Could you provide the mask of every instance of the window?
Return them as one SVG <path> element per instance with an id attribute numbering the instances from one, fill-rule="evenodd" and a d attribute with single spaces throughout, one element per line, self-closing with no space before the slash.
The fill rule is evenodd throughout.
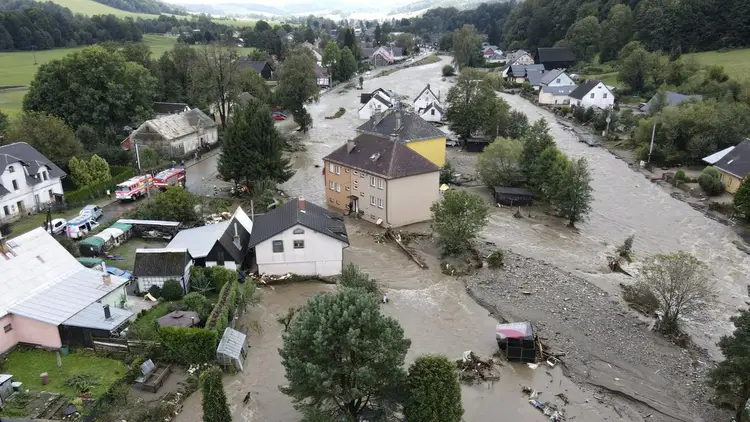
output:
<path id="1" fill-rule="evenodd" d="M 293 245 L 294 249 L 303 249 L 304 247 L 304 240 L 294 240 Z"/>
<path id="2" fill-rule="evenodd" d="M 10 211 L 8 206 L 4 206 L 3 208 L 5 217 L 10 215 Z"/>
<path id="3" fill-rule="evenodd" d="M 330 181 L 329 184 L 330 190 L 335 190 L 335 183 L 334 181 Z"/>
<path id="4" fill-rule="evenodd" d="M 337 192 L 341 192 L 341 185 L 337 183 L 336 186 L 336 190 Z"/>
<path id="5" fill-rule="evenodd" d="M 14 189 L 15 190 L 19 190 L 18 182 L 15 180 L 12 181 L 12 185 Z"/>
<path id="6" fill-rule="evenodd" d="M 378 208 L 382 208 L 381 209 L 384 207 L 384 203 L 383 199 L 379 198 L 378 199 Z"/>
<path id="7" fill-rule="evenodd" d="M 283 253 L 284 251 L 283 241 L 281 240 L 275 240 L 272 242 L 273 252 L 276 253 Z"/>
<path id="8" fill-rule="evenodd" d="M 217 263 L 219 266 L 223 266 L 225 265 L 224 252 L 222 251 L 218 251 L 217 254 Z"/>
<path id="9" fill-rule="evenodd" d="M 346 191 L 350 191 L 350 187 L 348 186 L 346 186 L 345 189 Z"/>
<path id="10" fill-rule="evenodd" d="M 561 83 L 561 78 L 557 78 L 556 81 L 556 83 L 559 83 L 557 84 Z"/>
<path id="11" fill-rule="evenodd" d="M 345 168 L 345 172 L 348 173 L 350 172 L 350 169 L 349 168 Z"/>
<path id="12" fill-rule="evenodd" d="M 51 202 L 52 201 L 54 197 L 54 194 L 52 189 L 49 189 L 48 194 L 49 192 L 49 196 Z"/>
<path id="13" fill-rule="evenodd" d="M 40 203 L 40 198 L 39 194 L 34 194 L 35 205 L 39 205 Z"/>
<path id="14" fill-rule="evenodd" d="M 13 173 L 15 170 L 14 165 L 13 167 L 12 165 L 8 167 L 8 169 L 9 173 Z"/>
<path id="15" fill-rule="evenodd" d="M 378 189 L 384 189 L 385 185 L 385 183 L 384 179 L 378 179 Z"/>
<path id="16" fill-rule="evenodd" d="M 296 235 L 300 235 L 305 233 L 303 228 L 297 228 L 293 230 L 293 234 Z"/>
<path id="17" fill-rule="evenodd" d="M 360 196 L 363 197 L 365 196 L 365 193 L 364 192 L 360 192 Z"/>
<path id="18" fill-rule="evenodd" d="M 3 327 L 5 333 L 12 331 L 12 324 L 8 324 Z"/>
<path id="19" fill-rule="evenodd" d="M 43 171 L 42 174 L 43 180 L 47 181 L 48 179 L 48 175 L 47 171 Z"/>
<path id="20" fill-rule="evenodd" d="M 329 202 L 334 203 L 334 198 L 330 197 L 329 200 Z"/>
<path id="21" fill-rule="evenodd" d="M 374 176 L 370 176 L 370 185 L 371 187 L 375 187 L 376 185 L 376 178 Z"/>
<path id="22" fill-rule="evenodd" d="M 431 111 L 431 115 L 434 116 L 435 115 L 435 111 L 433 108 Z"/>
<path id="23" fill-rule="evenodd" d="M 341 173 L 341 167 L 337 165 L 335 168 L 335 173 L 338 175 L 342 174 Z"/>
<path id="24" fill-rule="evenodd" d="M 605 93 L 603 94 L 603 98 L 605 98 L 606 99 L 608 95 L 609 94 Z"/>
<path id="25" fill-rule="evenodd" d="M 375 206 L 376 204 L 376 198 L 372 195 L 370 195 L 370 205 Z"/>
<path id="26" fill-rule="evenodd" d="M 335 168 L 333 163 L 329 163 L 329 171 L 330 173 L 334 173 L 335 172 Z"/>
<path id="27" fill-rule="evenodd" d="M 365 176 L 365 174 L 361 172 L 360 173 L 360 178 L 364 178 Z"/>
<path id="28" fill-rule="evenodd" d="M 355 181 L 353 181 L 353 188 L 354 190 L 358 189 L 358 183 L 355 179 Z"/>
<path id="29" fill-rule="evenodd" d="M 590 98 L 593 98 L 591 99 L 595 98 L 595 93 L 591 93 L 590 96 Z"/>
<path id="30" fill-rule="evenodd" d="M 353 172 L 354 175 L 358 175 L 358 173 L 355 169 Z"/>

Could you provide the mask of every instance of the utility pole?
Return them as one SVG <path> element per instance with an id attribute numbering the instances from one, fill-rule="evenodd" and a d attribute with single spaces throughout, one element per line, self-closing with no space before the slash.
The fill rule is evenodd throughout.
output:
<path id="1" fill-rule="evenodd" d="M 646 162 L 650 163 L 651 156 L 653 151 L 655 135 L 656 126 L 656 122 L 654 122 L 652 129 L 652 134 L 650 144 L 650 148 L 649 150 L 648 161 Z"/>
<path id="2" fill-rule="evenodd" d="M 134 141 L 135 148 L 136 154 L 137 163 L 139 174 L 141 173 L 141 164 L 140 159 L 138 146 L 137 142 Z"/>
<path id="3" fill-rule="evenodd" d="M 35 45 L 32 45 L 32 52 L 34 60 L 34 65 L 38 65 L 37 60 L 35 55 L 35 51 L 36 47 Z"/>

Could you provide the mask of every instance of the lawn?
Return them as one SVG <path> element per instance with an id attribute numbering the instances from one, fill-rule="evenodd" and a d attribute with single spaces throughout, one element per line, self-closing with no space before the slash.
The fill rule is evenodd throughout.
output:
<path id="1" fill-rule="evenodd" d="M 698 63 L 705 66 L 718 65 L 723 66 L 728 75 L 734 78 L 741 78 L 747 76 L 747 69 L 750 68 L 750 49 L 737 49 L 721 52 L 715 51 L 687 54 L 682 57 L 687 58 L 691 57 L 695 58 Z"/>
<path id="2" fill-rule="evenodd" d="M 0 90 L 0 111 L 11 116 L 18 114 L 21 110 L 24 96 L 27 90 L 24 88 L 17 88 L 15 89 Z"/>
<path id="3" fill-rule="evenodd" d="M 123 258 L 120 260 L 105 260 L 106 264 L 128 271 L 132 272 L 134 265 L 136 250 L 140 248 L 162 248 L 166 246 L 168 242 L 161 240 L 150 240 L 139 238 L 131 238 L 128 241 L 113 249 L 108 253 L 111 255 L 117 255 Z"/>
<path id="4" fill-rule="evenodd" d="M 112 14 L 119 17 L 130 17 L 135 18 L 139 17 L 144 18 L 158 18 L 158 15 L 146 14 L 131 12 L 118 9 L 90 0 L 51 0 L 55 3 L 59 5 L 70 9 L 74 13 L 78 13 L 89 16 L 96 15 L 103 15 Z"/>
<path id="5" fill-rule="evenodd" d="M 95 398 L 106 391 L 108 387 L 118 379 L 124 376 L 127 370 L 126 366 L 120 361 L 97 356 L 89 352 L 74 352 L 66 356 L 61 357 L 62 367 L 58 370 L 55 352 L 40 350 L 31 350 L 19 349 L 11 352 L 3 364 L 0 372 L 13 374 L 14 381 L 23 382 L 23 387 L 32 391 L 48 391 L 62 394 L 69 397 L 75 397 L 79 394 L 74 387 L 64 386 L 65 380 L 72 376 L 86 373 L 91 375 L 97 379 L 99 384 L 91 387 L 90 392 Z M 39 375 L 44 372 L 48 373 L 49 384 L 42 386 Z"/>
<path id="6" fill-rule="evenodd" d="M 584 75 L 585 78 L 590 79 L 599 79 L 607 85 L 613 86 L 617 88 L 623 88 L 622 82 L 617 79 L 618 72 L 610 72 L 596 75 Z"/>

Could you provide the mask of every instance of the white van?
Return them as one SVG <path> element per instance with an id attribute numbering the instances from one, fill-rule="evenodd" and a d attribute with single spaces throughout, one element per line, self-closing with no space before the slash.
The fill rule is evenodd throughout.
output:
<path id="1" fill-rule="evenodd" d="M 82 215 L 68 221 L 65 230 L 65 235 L 73 239 L 79 239 L 84 237 L 99 224 L 93 221 L 89 215 Z"/>

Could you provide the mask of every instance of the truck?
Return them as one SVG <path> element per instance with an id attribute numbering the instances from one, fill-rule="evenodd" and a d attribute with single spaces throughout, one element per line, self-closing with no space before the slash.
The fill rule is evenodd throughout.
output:
<path id="1" fill-rule="evenodd" d="M 163 191 L 167 189 L 167 187 L 174 186 L 185 186 L 186 174 L 185 169 L 180 167 L 181 168 L 172 168 L 164 170 L 155 175 L 153 180 L 154 186 L 158 188 Z"/>
<path id="2" fill-rule="evenodd" d="M 115 191 L 116 198 L 122 201 L 127 200 L 135 201 L 140 197 L 145 196 L 153 185 L 153 179 L 151 175 L 145 175 L 141 176 L 137 176 L 127 180 L 117 185 Z"/>

